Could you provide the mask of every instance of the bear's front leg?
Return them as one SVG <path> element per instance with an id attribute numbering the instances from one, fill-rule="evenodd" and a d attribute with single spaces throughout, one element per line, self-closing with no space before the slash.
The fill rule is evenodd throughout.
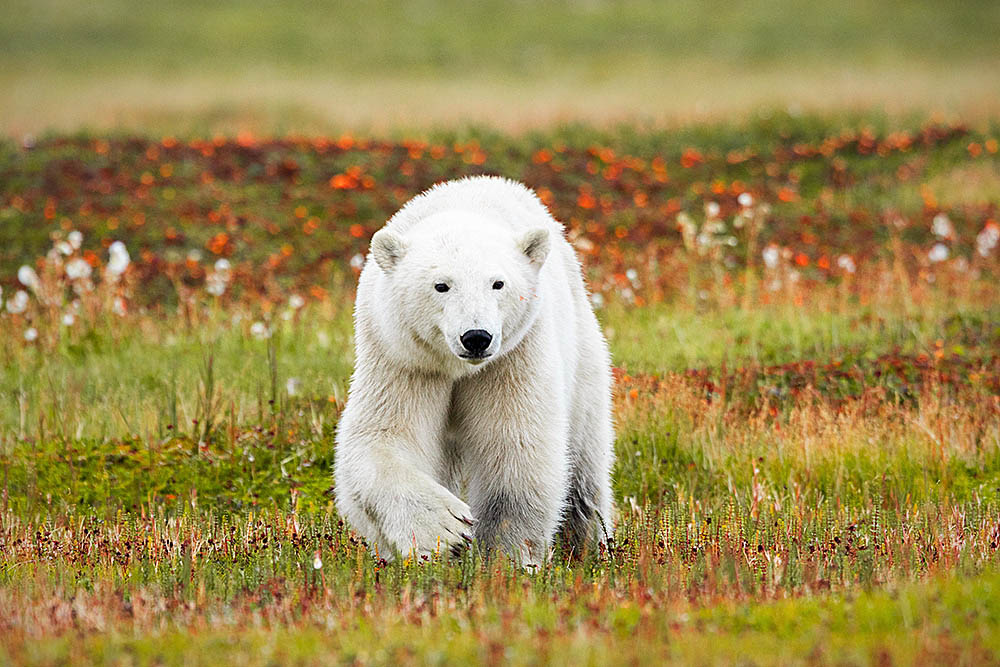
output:
<path id="1" fill-rule="evenodd" d="M 546 559 L 561 519 L 568 487 L 568 433 L 563 393 L 544 377 L 533 377 L 518 370 L 516 359 L 499 361 L 456 385 L 453 408 L 463 454 L 463 465 L 468 483 L 469 501 L 477 521 L 475 532 L 477 542 L 488 553 L 500 548 L 527 567 L 536 566 Z"/>
<path id="2" fill-rule="evenodd" d="M 338 427 L 335 472 L 338 511 L 380 554 L 390 559 L 396 554 L 429 555 L 472 540 L 473 514 L 468 505 L 439 483 L 443 467 L 442 452 L 443 432 L 450 395 L 450 381 L 434 375 L 401 371 L 390 374 L 360 370 L 352 380 L 351 393 Z"/>
<path id="3" fill-rule="evenodd" d="M 525 567 L 536 567 L 546 560 L 559 523 L 562 485 L 546 479 L 519 476 L 506 478 L 502 483 L 491 483 L 487 480 L 480 479 L 478 484 L 471 489 L 470 497 L 473 514 L 480 517 L 475 527 L 476 540 L 487 555 L 501 549 Z"/>

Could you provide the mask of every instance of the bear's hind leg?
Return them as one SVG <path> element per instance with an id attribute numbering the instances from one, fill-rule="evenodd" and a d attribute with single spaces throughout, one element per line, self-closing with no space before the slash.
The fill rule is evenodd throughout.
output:
<path id="1" fill-rule="evenodd" d="M 606 543 L 613 531 L 613 512 L 608 485 L 600 480 L 593 470 L 585 472 L 575 468 L 571 473 L 565 511 L 561 525 L 560 534 L 562 545 L 571 555 L 580 556 L 589 547 L 599 543 Z"/>
<path id="2" fill-rule="evenodd" d="M 566 508 L 560 530 L 563 546 L 573 554 L 579 556 L 589 547 L 606 542 L 611 537 L 614 527 L 614 513 L 611 484 L 611 468 L 613 464 L 613 436 L 609 390 L 581 395 L 571 420 L 569 450 L 570 458 L 569 487 L 566 498 Z"/>

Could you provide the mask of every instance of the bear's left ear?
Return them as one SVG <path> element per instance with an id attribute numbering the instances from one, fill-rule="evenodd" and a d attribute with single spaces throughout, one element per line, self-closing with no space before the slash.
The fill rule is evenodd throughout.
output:
<path id="1" fill-rule="evenodd" d="M 542 266 L 550 250 L 550 235 L 548 230 L 544 228 L 538 228 L 529 231 L 522 236 L 518 242 L 519 249 L 526 255 L 530 262 L 538 268 Z"/>

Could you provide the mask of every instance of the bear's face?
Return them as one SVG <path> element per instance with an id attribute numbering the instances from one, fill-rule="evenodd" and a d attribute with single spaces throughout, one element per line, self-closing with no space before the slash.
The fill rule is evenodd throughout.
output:
<path id="1" fill-rule="evenodd" d="M 481 219 L 470 225 L 473 213 L 454 211 L 435 215 L 422 221 L 405 236 L 383 228 L 373 237 L 371 247 L 373 256 L 390 288 L 381 292 L 394 302 L 389 304 L 396 315 L 395 323 L 416 340 L 447 358 L 457 358 L 466 366 L 476 366 L 496 358 L 518 343 L 534 318 L 537 308 L 536 290 L 539 272 L 549 250 L 549 231 L 539 228 L 515 237 L 510 230 Z"/>

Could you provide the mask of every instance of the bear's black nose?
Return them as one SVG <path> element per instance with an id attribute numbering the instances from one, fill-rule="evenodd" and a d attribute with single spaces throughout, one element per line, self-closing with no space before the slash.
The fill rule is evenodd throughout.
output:
<path id="1" fill-rule="evenodd" d="M 475 355 L 480 355 L 488 348 L 492 340 L 492 335 L 487 331 L 480 329 L 475 329 L 467 331 L 461 335 L 460 340 L 464 347 L 471 353 Z"/>

